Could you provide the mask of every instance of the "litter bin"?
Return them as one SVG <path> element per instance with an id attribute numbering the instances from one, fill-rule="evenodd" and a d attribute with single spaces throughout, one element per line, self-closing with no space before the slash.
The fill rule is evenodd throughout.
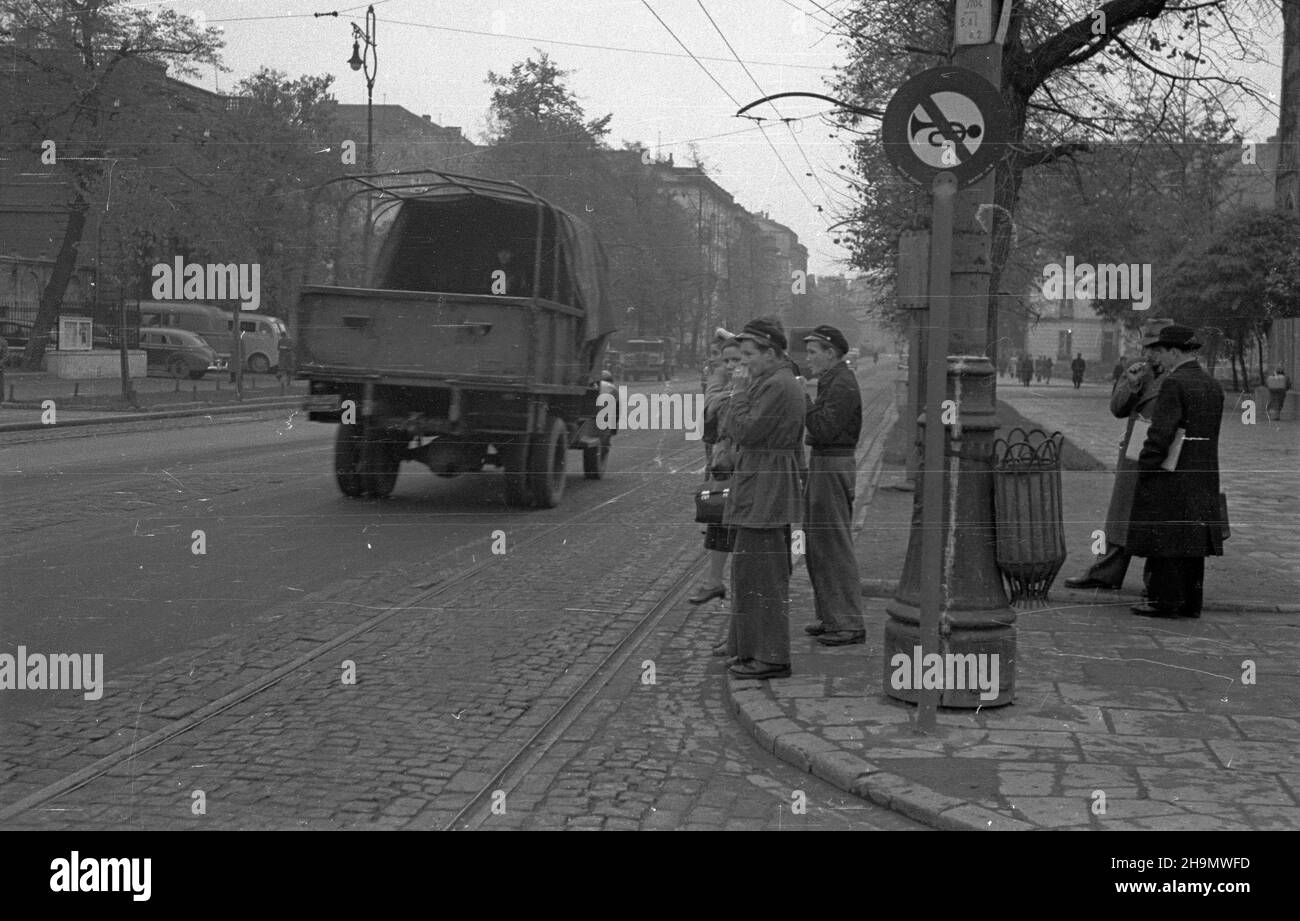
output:
<path id="1" fill-rule="evenodd" d="M 996 562 L 1004 580 L 1011 603 L 1044 604 L 1050 587 L 1066 559 L 1062 511 L 1060 464 L 1063 435 L 1058 431 L 1049 436 L 1043 430 L 1017 428 L 994 442 Z"/>

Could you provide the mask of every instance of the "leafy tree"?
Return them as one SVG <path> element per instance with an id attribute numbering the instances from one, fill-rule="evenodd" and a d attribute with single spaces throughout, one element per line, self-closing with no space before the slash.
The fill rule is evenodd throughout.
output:
<path id="1" fill-rule="evenodd" d="M 548 200 L 590 222 L 605 246 L 610 261 L 611 289 L 629 331 L 681 336 L 688 320 L 681 307 L 692 299 L 686 287 L 704 274 L 692 226 L 655 180 L 638 147 L 615 151 L 604 142 L 612 114 L 589 120 L 563 80 L 571 73 L 560 69 L 545 53 L 537 60 L 529 59 L 513 66 L 508 76 L 489 73 L 488 81 L 495 87 L 489 116 L 491 145 L 477 158 L 476 169 L 488 175 L 520 182 Z"/>
<path id="2" fill-rule="evenodd" d="M 200 29 L 193 20 L 167 8 L 154 13 L 121 0 L 11 0 L 0 13 L 0 29 L 14 36 L 12 67 L 6 67 L 0 91 L 0 126 L 16 146 L 5 148 L 34 162 L 53 140 L 56 164 L 42 164 L 43 169 L 57 169 L 68 185 L 67 218 L 50 279 L 42 292 L 31 340 L 22 358 L 25 368 L 38 369 L 46 346 L 44 331 L 52 327 L 73 274 L 92 202 L 108 202 L 115 166 L 127 160 L 140 167 L 151 165 L 182 179 L 188 175 L 177 150 L 204 136 L 206 114 L 164 79 L 167 68 L 180 75 L 196 72 L 198 64 L 217 64 L 222 43 L 215 29 Z M 158 128 L 175 125 L 174 132 Z"/>
<path id="3" fill-rule="evenodd" d="M 1288 212 L 1253 209 L 1241 212 L 1206 241 L 1188 247 L 1158 280 L 1162 301 L 1172 315 L 1184 324 L 1223 331 L 1232 343 L 1234 386 L 1239 365 L 1247 388 L 1251 381 L 1246 364 L 1246 347 L 1255 345 L 1259 382 L 1265 377 L 1263 341 L 1274 319 L 1300 316 L 1300 221 Z"/>
<path id="4" fill-rule="evenodd" d="M 991 299 L 1006 286 L 1001 277 L 1011 257 L 1014 220 L 1027 170 L 1077 155 L 1099 143 L 1174 144 L 1187 121 L 1168 102 L 1176 86 L 1211 117 L 1228 123 L 1231 106 L 1245 95 L 1263 95 L 1232 74 L 1226 60 L 1248 63 L 1267 59 L 1247 14 L 1254 13 L 1267 23 L 1275 12 L 1267 2 L 1185 2 L 1178 0 L 1021 0 L 1013 5 L 1002 53 L 1001 93 L 1010 113 L 1011 154 L 997 166 L 991 224 L 993 238 Z M 952 43 L 953 4 L 944 0 L 917 4 L 914 0 L 860 0 L 836 22 L 849 60 L 832 81 L 835 95 L 866 109 L 880 111 L 908 76 L 947 60 Z M 896 177 L 883 155 L 876 125 L 863 130 L 864 116 L 845 112 L 835 117 L 836 131 L 857 134 L 853 163 L 843 169 L 860 202 L 846 217 L 858 231 L 848 236 L 854 265 L 892 277 L 898 232 L 926 221 L 928 194 Z"/>
<path id="5" fill-rule="evenodd" d="M 538 49 L 538 61 L 530 58 L 514 65 L 508 75 L 500 75 L 489 71 L 487 82 L 495 87 L 490 104 L 491 138 L 495 143 L 532 140 L 540 133 L 552 136 L 570 136 L 576 140 L 598 141 L 606 136 L 612 113 L 586 122 L 584 110 L 562 81 L 573 72 L 560 69 L 543 50 Z"/>

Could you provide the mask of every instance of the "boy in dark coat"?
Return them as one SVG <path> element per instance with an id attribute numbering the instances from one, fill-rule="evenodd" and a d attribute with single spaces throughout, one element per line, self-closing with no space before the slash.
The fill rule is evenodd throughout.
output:
<path id="1" fill-rule="evenodd" d="M 816 621 L 804 629 L 820 643 L 831 647 L 865 642 L 860 599 L 861 589 L 851 530 L 856 471 L 855 455 L 862 428 L 861 393 L 856 377 L 844 359 L 849 347 L 840 329 L 823 324 L 804 337 L 808 362 L 819 380 L 816 403 L 808 399 L 805 421 L 807 443 L 812 449 L 807 472 L 803 519 L 806 544 L 806 565 L 814 591 Z"/>

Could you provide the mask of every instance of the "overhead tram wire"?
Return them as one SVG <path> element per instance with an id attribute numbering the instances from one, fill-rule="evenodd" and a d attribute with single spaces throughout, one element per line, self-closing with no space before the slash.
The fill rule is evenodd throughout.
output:
<path id="1" fill-rule="evenodd" d="M 714 76 L 703 63 L 684 43 L 651 6 L 648 0 L 641 0 L 642 3 L 673 38 L 707 75 L 738 108 L 743 108 L 736 98 Z M 768 137 L 764 130 L 762 135 L 772 149 L 779 162 L 796 187 L 814 209 L 818 207 L 804 189 Z"/>
<path id="2" fill-rule="evenodd" d="M 693 55 L 648 49 L 579 42 L 544 37 L 492 32 L 488 31 L 385 18 L 385 25 L 396 25 L 462 34 L 605 51 L 680 59 L 693 58 Z M 303 14 L 293 13 L 274 15 L 235 17 L 206 20 L 211 24 L 222 23 L 312 18 L 317 14 L 309 13 Z M 750 60 L 746 63 L 755 66 L 780 67 L 825 72 L 826 66 L 795 64 L 777 61 Z M 705 56 L 699 59 L 720 63 L 733 64 L 730 58 Z"/>
<path id="3" fill-rule="evenodd" d="M 704 5 L 703 0 L 695 0 L 737 62 L 762 96 L 767 95 L 752 73 L 739 56 L 735 49 Z M 782 118 L 774 103 L 769 102 L 773 110 L 786 127 L 809 170 L 809 174 L 819 186 L 828 203 L 830 196 L 807 155 L 791 125 L 786 119 Z M 776 147 L 764 131 L 763 135 L 775 153 Z M 823 213 L 823 207 L 813 204 L 819 213 Z M 805 194 L 811 204 L 811 199 Z"/>

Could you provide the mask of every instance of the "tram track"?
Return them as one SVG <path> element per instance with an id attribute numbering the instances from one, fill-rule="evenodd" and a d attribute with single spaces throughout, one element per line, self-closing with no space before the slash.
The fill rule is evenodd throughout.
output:
<path id="1" fill-rule="evenodd" d="M 680 574 L 666 593 L 640 620 L 552 715 L 519 749 L 445 826 L 443 830 L 475 830 L 486 824 L 491 814 L 490 804 L 496 793 L 502 790 L 508 799 L 511 790 L 562 740 L 567 729 L 586 713 L 603 691 L 636 655 L 651 633 L 683 599 L 702 568 L 705 558 L 702 552 L 699 559 Z"/>
<path id="2" fill-rule="evenodd" d="M 609 653 L 551 716 L 443 827 L 443 831 L 480 829 L 490 821 L 492 801 L 499 792 L 508 800 L 511 792 L 563 738 L 568 728 L 585 715 L 604 690 L 636 656 L 650 635 L 681 602 L 702 569 L 705 558 L 702 553 L 698 561 L 685 569 L 660 599 Z M 869 419 L 881 404 L 885 406 L 881 424 L 873 428 L 871 439 L 864 454 L 864 467 L 878 466 L 879 456 L 892 419 L 889 411 L 893 403 L 892 390 L 871 394 L 864 406 L 864 419 Z M 865 486 L 869 492 L 862 504 L 866 505 L 876 485 L 873 475 Z"/>
<path id="3" fill-rule="evenodd" d="M 259 696 L 339 647 L 376 630 L 393 618 L 414 609 L 425 607 L 482 574 L 493 565 L 492 559 L 486 559 L 344 631 L 203 706 L 172 724 L 160 728 L 56 781 L 47 784 L 8 805 L 0 806 L 0 825 L 89 785 L 127 761 L 138 760 L 145 754 L 200 728 L 213 719 Z M 679 462 L 692 456 L 702 462 L 699 443 L 690 442 L 660 457 L 649 477 L 639 471 L 641 482 L 590 507 L 571 514 L 514 544 L 515 552 L 543 542 L 597 512 L 658 484 L 696 464 Z M 688 578 L 695 569 L 693 564 L 681 578 Z M 669 596 L 676 596 L 678 584 L 674 583 Z M 575 693 L 582 693 L 585 681 Z"/>
<path id="4" fill-rule="evenodd" d="M 197 741 L 205 724 L 275 688 L 280 683 L 349 642 L 373 632 L 392 619 L 413 609 L 427 607 L 484 573 L 494 563 L 485 559 L 337 634 L 279 666 L 211 702 L 171 725 L 165 726 L 53 782 L 47 784 L 7 806 L 0 807 L 0 825 L 93 784 L 125 762 L 141 760 L 144 755 L 192 732 Z M 498 789 L 508 794 L 565 736 L 569 728 L 587 712 L 616 677 L 627 674 L 626 668 L 669 614 L 679 606 L 704 562 L 703 552 L 683 568 L 644 615 L 618 639 L 617 644 L 594 665 L 573 690 L 567 692 L 537 729 L 498 767 L 491 767 L 492 775 L 442 828 L 446 830 L 468 830 L 483 827 L 491 817 L 490 803 Z M 700 445 L 689 442 L 664 455 L 656 454 L 654 467 L 628 471 L 640 481 L 631 487 L 548 526 L 514 544 L 516 550 L 542 544 L 594 514 L 647 489 L 653 489 L 685 469 L 699 473 Z M 863 459 L 868 464 L 884 436 L 883 426 L 873 426 L 873 435 Z M 881 402 L 893 395 L 874 394 L 863 407 L 870 421 Z"/>

